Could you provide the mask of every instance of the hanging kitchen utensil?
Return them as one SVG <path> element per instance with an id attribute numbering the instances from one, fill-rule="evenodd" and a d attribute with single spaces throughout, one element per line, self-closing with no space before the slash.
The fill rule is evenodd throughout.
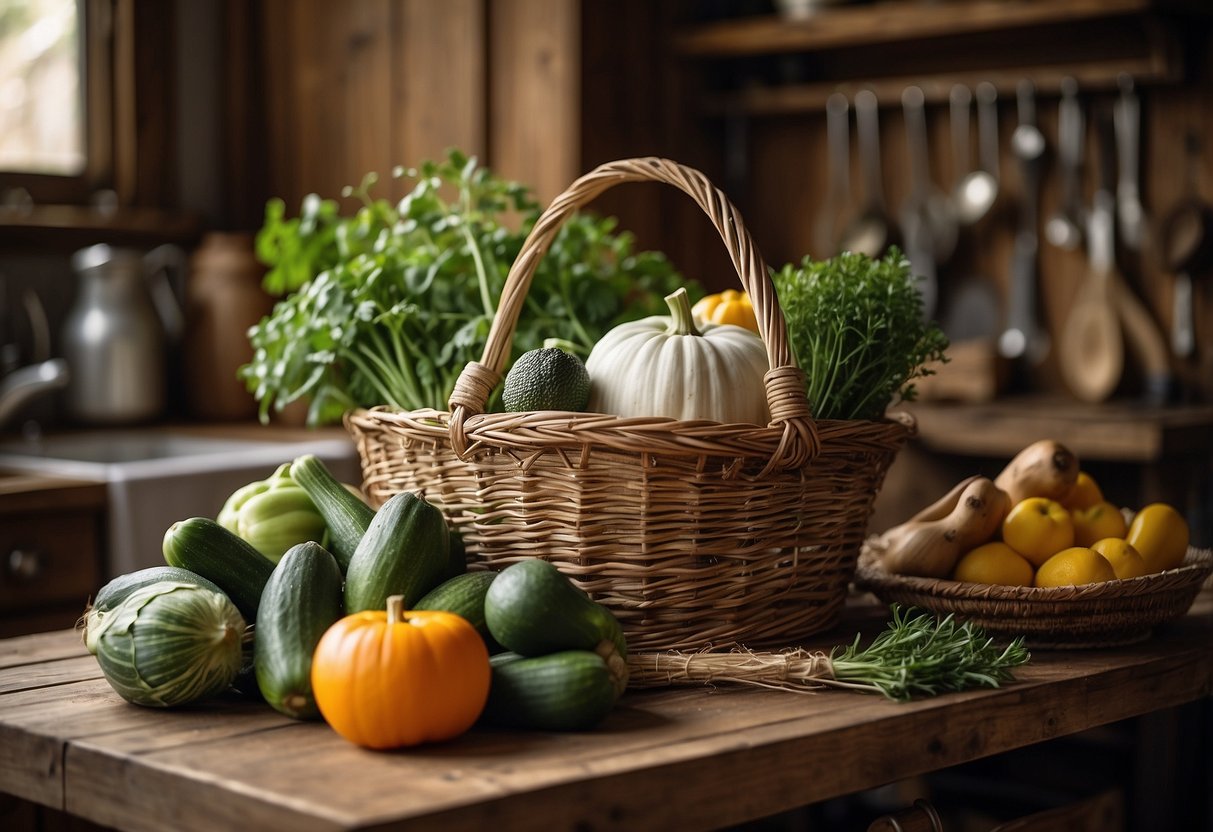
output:
<path id="1" fill-rule="evenodd" d="M 1087 402 L 1103 401 L 1110 397 L 1120 382 L 1124 368 L 1124 344 L 1121 326 L 1111 284 L 1111 276 L 1115 266 L 1114 234 L 1115 218 L 1114 173 L 1109 147 L 1100 144 L 1099 179 L 1087 223 L 1088 268 L 1075 298 L 1059 339 L 1059 366 L 1063 380 L 1076 397 Z"/>
<path id="2" fill-rule="evenodd" d="M 826 105 L 828 180 L 827 199 L 820 211 L 814 230 L 814 245 L 817 258 L 822 259 L 834 256 L 838 250 L 840 221 L 850 202 L 849 101 L 844 93 L 834 93 L 829 98 Z"/>
<path id="3" fill-rule="evenodd" d="M 841 240 L 841 249 L 876 257 L 881 256 L 893 240 L 893 224 L 887 212 L 883 191 L 880 157 L 878 102 L 874 93 L 869 90 L 863 90 L 856 94 L 854 104 L 856 116 L 864 195 L 864 205 L 858 217 L 850 223 Z"/>
<path id="4" fill-rule="evenodd" d="M 1081 103 L 1078 98 L 1078 84 L 1074 78 L 1068 77 L 1062 80 L 1061 88 L 1062 94 L 1058 115 L 1058 158 L 1061 175 L 1061 196 L 1056 210 L 1045 225 L 1046 238 L 1055 246 L 1067 250 L 1077 249 L 1082 243 L 1084 219 L 1081 179 L 1085 138 L 1085 119 Z"/>
<path id="5" fill-rule="evenodd" d="M 1135 92 L 1132 77 L 1122 73 L 1118 79 L 1120 94 L 1114 105 L 1113 114 L 1115 126 L 1116 148 L 1119 169 L 1116 186 L 1116 202 L 1118 225 L 1122 242 L 1126 248 L 1135 252 L 1142 250 L 1147 230 L 1147 222 L 1140 196 L 1139 169 L 1140 105 Z"/>
<path id="6" fill-rule="evenodd" d="M 953 254 L 957 239 L 957 224 L 950 199 L 931 182 L 925 113 L 925 96 L 920 88 L 912 85 L 903 91 L 902 99 L 905 122 L 911 183 L 909 193 L 901 211 L 902 232 L 907 255 L 916 276 L 923 302 L 923 314 L 929 318 L 934 315 L 938 293 L 937 266 Z"/>
<path id="7" fill-rule="evenodd" d="M 1039 365 L 1048 353 L 1049 339 L 1047 331 L 1038 321 L 1037 274 L 1040 176 L 1043 157 L 1046 147 L 1044 137 L 1036 123 L 1034 86 L 1030 81 L 1022 80 L 1017 87 L 1018 123 L 1011 137 L 1011 149 L 1019 164 L 1022 186 L 1019 226 L 1014 242 L 1010 275 L 1010 286 L 1006 325 L 999 339 L 999 352 L 1005 358 L 1025 362 L 1030 366 Z"/>
<path id="8" fill-rule="evenodd" d="M 970 172 L 970 115 L 972 100 L 972 93 L 967 85 L 957 83 L 953 86 L 949 94 L 949 115 L 951 138 L 951 148 L 953 164 L 953 189 L 952 196 L 959 217 L 961 203 L 964 195 L 962 186 L 966 177 Z"/>
<path id="9" fill-rule="evenodd" d="M 981 82 L 976 89 L 978 124 L 979 167 L 966 173 L 956 188 L 956 210 L 959 221 L 966 225 L 974 224 L 988 213 L 996 200 L 999 189 L 999 163 L 997 115 L 997 92 L 995 87 L 987 82 Z M 967 125 L 965 129 L 967 143 Z"/>
<path id="10" fill-rule="evenodd" d="M 1213 206 L 1203 200 L 1198 191 L 1199 175 L 1200 137 L 1193 131 L 1185 136 L 1186 182 L 1185 194 L 1168 213 L 1162 225 L 1162 256 L 1165 267 L 1175 274 L 1172 312 L 1171 349 L 1178 358 L 1187 359 L 1195 352 L 1194 320 L 1192 275 L 1213 266 Z"/>
<path id="11" fill-rule="evenodd" d="M 989 339 L 992 344 L 1001 320 L 1001 307 L 995 287 L 980 274 L 966 273 L 948 292 L 944 303 L 943 328 L 953 344 L 964 341 Z M 965 222 L 964 212 L 971 209 L 975 203 L 969 203 L 966 188 L 973 180 L 973 175 L 978 173 L 989 179 L 987 172 L 970 170 L 970 114 L 973 95 L 968 87 L 962 84 L 955 84 L 949 95 L 952 145 L 955 179 L 952 198 L 958 221 Z M 984 192 L 990 193 L 988 185 Z"/>

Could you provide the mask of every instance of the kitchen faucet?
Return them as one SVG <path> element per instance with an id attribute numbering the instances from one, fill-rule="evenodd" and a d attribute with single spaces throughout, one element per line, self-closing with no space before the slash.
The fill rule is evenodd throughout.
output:
<path id="1" fill-rule="evenodd" d="M 33 400 L 45 394 L 66 387 L 70 377 L 68 363 L 62 358 L 49 358 L 50 344 L 49 327 L 41 301 L 36 292 L 28 288 L 22 295 L 22 303 L 32 336 L 31 363 L 16 368 L 21 350 L 16 343 L 7 343 L 0 349 L 3 359 L 3 374 L 0 380 L 0 429 L 4 428 L 20 410 Z M 0 277 L 0 297 L 7 294 L 7 288 Z"/>
<path id="2" fill-rule="evenodd" d="M 69 380 L 69 370 L 66 360 L 59 358 L 55 358 L 22 367 L 13 371 L 0 380 L 0 429 L 6 426 L 12 417 L 31 401 L 46 393 L 64 388 Z"/>

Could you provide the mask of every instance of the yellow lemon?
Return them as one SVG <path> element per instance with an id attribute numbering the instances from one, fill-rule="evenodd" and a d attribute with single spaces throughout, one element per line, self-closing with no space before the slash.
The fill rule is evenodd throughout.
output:
<path id="1" fill-rule="evenodd" d="M 1093 478 L 1084 471 L 1080 471 L 1074 483 L 1061 501 L 1064 506 L 1072 511 L 1076 509 L 1085 509 L 1104 501 L 1101 490 Z"/>
<path id="2" fill-rule="evenodd" d="M 1025 558 L 1009 546 L 1001 542 L 992 542 L 979 546 L 962 556 L 954 571 L 955 580 L 974 583 L 1022 586 L 1032 586 L 1034 574 L 1034 568 Z"/>
<path id="3" fill-rule="evenodd" d="M 1110 537 L 1095 542 L 1090 548 L 1105 558 L 1112 566 L 1117 579 L 1128 579 L 1148 574 L 1148 569 L 1144 560 L 1132 545 L 1122 538 Z"/>
<path id="4" fill-rule="evenodd" d="M 1042 564 L 1037 571 L 1035 579 L 1035 587 L 1053 587 L 1072 586 L 1096 583 L 1117 579 L 1112 565 L 1104 557 L 1087 547 L 1070 547 L 1055 554 Z"/>
<path id="5" fill-rule="evenodd" d="M 1172 506 L 1162 503 L 1155 503 L 1142 508 L 1134 517 L 1125 539 L 1140 553 L 1150 573 L 1179 567 L 1182 563 L 1188 549 L 1190 530 L 1183 516 Z"/>
<path id="6" fill-rule="evenodd" d="M 1127 524 L 1119 508 L 1107 501 L 1100 501 L 1088 507 L 1072 509 L 1071 514 L 1074 530 L 1074 545 L 1091 547 L 1094 542 L 1107 538 L 1124 538 L 1127 532 Z"/>
<path id="7" fill-rule="evenodd" d="M 1009 512 L 1002 525 L 1002 540 L 1033 564 L 1038 567 L 1054 554 L 1074 545 L 1074 528 L 1070 513 L 1059 502 L 1041 497 L 1031 497 L 1018 502 Z"/>

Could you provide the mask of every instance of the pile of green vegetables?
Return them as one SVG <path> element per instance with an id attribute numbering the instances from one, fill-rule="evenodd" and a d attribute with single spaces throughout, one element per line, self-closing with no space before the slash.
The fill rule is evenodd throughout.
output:
<path id="1" fill-rule="evenodd" d="M 303 203 L 301 216 L 288 220 L 281 200 L 270 201 L 257 242 L 257 255 L 268 268 L 265 289 L 282 297 L 270 314 L 249 331 L 255 357 L 239 373 L 259 403 L 261 419 L 297 400 L 309 401 L 308 424 L 332 423 L 351 408 L 384 404 L 403 409 L 445 409 L 453 385 L 467 362 L 480 359 L 507 273 L 541 210 L 525 186 L 501 179 L 459 151 L 452 151 L 446 160 L 392 173 L 416 181 L 411 191 L 396 204 L 371 196 L 375 175 L 343 193 L 363 203 L 352 216 L 343 215 L 337 202 L 310 195 Z M 537 269 L 513 342 L 513 357 L 541 346 L 545 338 L 562 338 L 585 352 L 615 324 L 663 311 L 663 297 L 684 283 L 662 253 L 633 251 L 633 237 L 615 231 L 615 220 L 580 214 L 567 220 Z"/>
<path id="2" fill-rule="evenodd" d="M 324 719 L 341 735 L 362 746 L 385 748 L 453 738 L 476 723 L 526 729 L 584 730 L 598 723 L 611 711 L 627 686 L 627 644 L 619 621 L 545 560 L 525 559 L 498 572 L 469 570 L 464 547 L 437 507 L 404 490 L 374 510 L 313 455 L 304 455 L 280 466 L 268 479 L 250 483 L 231 494 L 217 518 L 193 517 L 171 524 L 162 541 L 165 563 L 118 576 L 101 588 L 81 619 L 82 638 L 113 689 L 128 702 L 148 707 L 175 708 L 232 692 L 258 699 L 294 719 Z M 398 701 L 376 693 L 393 687 L 430 693 Z"/>
<path id="3" fill-rule="evenodd" d="M 787 324 L 789 340 L 798 363 L 807 376 L 808 397 L 814 416 L 821 419 L 880 419 L 891 404 L 915 398 L 913 379 L 931 374 L 930 363 L 944 360 L 948 341 L 939 326 L 924 317 L 922 300 L 907 258 L 894 247 L 881 259 L 847 251 L 829 260 L 814 261 L 806 257 L 799 266 L 788 264 L 772 276 Z"/>

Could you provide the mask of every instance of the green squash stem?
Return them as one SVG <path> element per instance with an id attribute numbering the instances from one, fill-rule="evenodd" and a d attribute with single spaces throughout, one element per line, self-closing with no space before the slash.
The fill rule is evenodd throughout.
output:
<path id="1" fill-rule="evenodd" d="M 671 324 L 666 330 L 667 335 L 682 335 L 701 336 L 702 332 L 696 327 L 693 318 L 692 307 L 685 287 L 681 287 L 664 298 L 671 313 Z"/>

